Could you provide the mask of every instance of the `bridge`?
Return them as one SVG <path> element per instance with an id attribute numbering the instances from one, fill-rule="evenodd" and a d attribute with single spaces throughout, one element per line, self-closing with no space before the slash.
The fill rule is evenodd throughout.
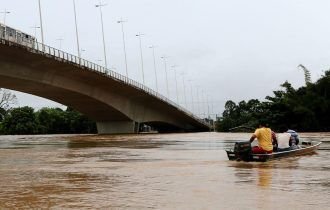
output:
<path id="1" fill-rule="evenodd" d="M 0 36 L 0 87 L 27 93 L 51 100 L 73 108 L 95 121 L 97 124 L 98 133 L 103 134 L 130 133 L 138 133 L 140 124 L 151 126 L 160 132 L 196 132 L 207 131 L 210 129 L 210 125 L 187 110 L 158 93 L 147 87 L 137 82 L 122 75 L 91 62 L 60 50 L 41 44 L 36 41 L 32 44 L 20 43 L 11 40 L 6 37 Z"/>

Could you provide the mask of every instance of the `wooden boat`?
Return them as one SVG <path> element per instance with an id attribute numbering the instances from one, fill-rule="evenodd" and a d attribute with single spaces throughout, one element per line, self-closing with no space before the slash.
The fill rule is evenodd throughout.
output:
<path id="1" fill-rule="evenodd" d="M 251 150 L 251 146 L 250 142 L 236 142 L 235 145 L 234 150 L 226 150 L 227 154 L 229 160 L 238 161 L 252 161 L 263 162 L 275 159 L 292 156 L 296 156 L 301 155 L 310 154 L 316 151 L 322 142 L 316 141 L 303 141 L 299 148 L 295 149 L 288 149 L 283 151 L 279 151 L 268 154 L 252 154 Z"/>

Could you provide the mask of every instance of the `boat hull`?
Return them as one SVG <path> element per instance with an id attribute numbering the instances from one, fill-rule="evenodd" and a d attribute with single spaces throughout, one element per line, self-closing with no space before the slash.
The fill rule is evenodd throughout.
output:
<path id="1" fill-rule="evenodd" d="M 322 142 L 314 141 L 305 142 L 307 141 L 303 142 L 300 148 L 296 149 L 278 152 L 274 152 L 270 154 L 254 154 L 250 153 L 246 155 L 240 155 L 236 152 L 232 150 L 226 150 L 227 154 L 229 160 L 236 161 L 250 161 L 263 162 L 275 159 L 283 158 L 288 157 L 304 155 L 314 153 L 318 148 Z"/>

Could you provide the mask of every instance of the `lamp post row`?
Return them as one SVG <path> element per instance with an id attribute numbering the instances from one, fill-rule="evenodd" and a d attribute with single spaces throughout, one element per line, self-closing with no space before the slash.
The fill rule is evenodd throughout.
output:
<path id="1" fill-rule="evenodd" d="M 108 65 L 107 63 L 106 46 L 105 39 L 103 17 L 102 8 L 108 4 L 102 4 L 100 0 L 98 4 L 94 6 L 99 8 L 101 21 L 102 37 L 103 43 L 104 63 L 106 69 Z M 86 50 L 80 50 L 79 40 L 78 25 L 77 20 L 76 5 L 75 0 L 72 0 L 73 5 L 75 26 L 76 38 L 78 57 L 81 58 L 81 53 Z M 125 67 L 126 75 L 128 78 L 128 70 L 126 48 L 125 39 L 124 28 L 123 24 L 128 21 L 124 21 L 122 18 L 116 22 L 121 24 L 123 44 L 124 55 L 125 61 Z M 142 42 L 142 37 L 145 34 L 138 33 L 136 36 L 139 38 L 141 63 L 141 67 L 143 83 L 145 85 L 144 65 L 143 61 Z M 41 0 L 38 0 L 40 22 L 40 26 L 34 26 L 35 34 L 36 36 L 36 29 L 41 28 L 41 34 L 42 44 L 44 45 L 45 42 L 44 37 L 41 6 Z M 166 89 L 167 97 L 170 98 L 169 89 L 168 78 L 167 65 L 167 61 L 168 57 L 164 55 L 165 56 L 160 57 L 163 59 L 164 65 L 166 84 Z M 158 81 L 156 65 L 155 54 L 155 47 L 157 47 L 153 45 L 148 48 L 152 48 L 155 77 L 156 89 L 158 93 Z M 184 73 L 182 73 L 183 88 L 183 92 L 184 100 L 185 107 L 187 107 L 186 90 L 185 84 Z M 176 89 L 176 100 L 179 104 L 178 93 L 176 65 L 171 66 L 174 71 L 175 75 Z M 193 93 L 193 90 L 191 80 L 189 80 L 190 84 L 191 92 L 191 101 L 192 105 L 191 107 L 193 112 L 195 112 Z M 6 15 L 11 13 L 5 9 L 3 13 L 4 15 L 4 25 L 6 22 Z M 197 101 L 200 102 L 199 97 L 199 85 L 196 89 L 197 95 Z M 200 107 L 197 103 L 197 113 L 200 113 Z M 64 39 L 58 39 L 60 42 L 60 49 L 61 47 L 61 43 Z M 207 111 L 209 115 L 209 107 L 207 101 Z"/>

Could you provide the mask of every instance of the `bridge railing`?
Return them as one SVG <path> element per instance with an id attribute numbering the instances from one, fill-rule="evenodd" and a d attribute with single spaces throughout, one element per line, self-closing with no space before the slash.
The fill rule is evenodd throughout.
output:
<path id="1" fill-rule="evenodd" d="M 54 59 L 66 62 L 69 62 L 79 66 L 79 67 L 83 67 L 94 71 L 102 73 L 103 75 L 119 81 L 135 88 L 143 91 L 148 94 L 153 96 L 164 102 L 169 104 L 193 118 L 206 126 L 211 126 L 207 122 L 203 120 L 185 108 L 178 104 L 172 101 L 166 97 L 150 88 L 138 82 L 116 72 L 110 69 L 106 69 L 105 67 L 99 65 L 82 58 L 74 55 L 52 47 L 45 45 L 36 41 L 33 43 L 21 42 L 19 43 L 9 39 L 6 37 L 0 36 L 1 42 L 3 44 L 9 43 L 9 45 L 13 44 L 18 45 L 16 44 L 26 47 L 30 51 L 34 53 L 42 54 L 46 56 L 52 56 Z"/>

